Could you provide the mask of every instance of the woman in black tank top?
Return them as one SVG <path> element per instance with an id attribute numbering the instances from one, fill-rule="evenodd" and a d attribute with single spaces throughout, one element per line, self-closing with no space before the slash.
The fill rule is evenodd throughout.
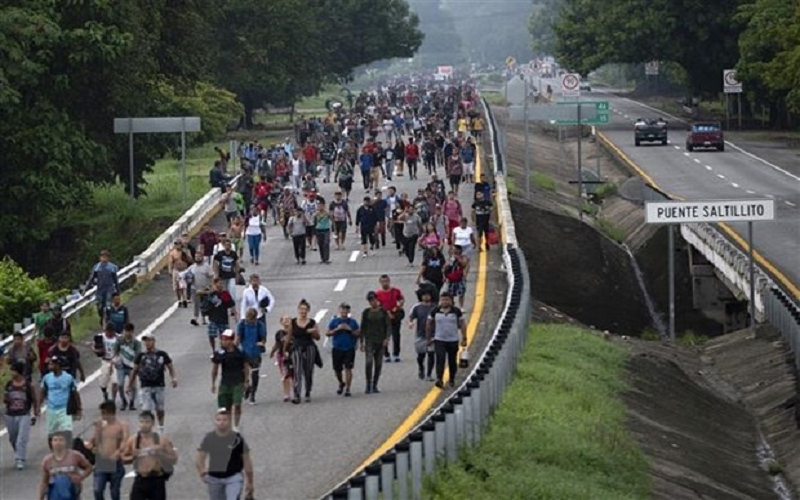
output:
<path id="1" fill-rule="evenodd" d="M 308 317 L 311 305 L 303 298 L 298 305 L 298 317 L 292 319 L 288 334 L 285 340 L 285 344 L 291 347 L 291 354 L 294 373 L 293 384 L 294 396 L 292 403 L 299 404 L 303 385 L 305 385 L 305 400 L 309 403 L 312 388 L 314 367 L 318 354 L 316 342 L 320 337 L 319 329 L 314 319 Z"/>

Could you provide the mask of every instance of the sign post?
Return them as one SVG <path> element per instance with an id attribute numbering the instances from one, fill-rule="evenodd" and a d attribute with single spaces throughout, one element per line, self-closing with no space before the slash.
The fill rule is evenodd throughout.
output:
<path id="1" fill-rule="evenodd" d="M 743 91 L 743 85 L 737 79 L 735 69 L 723 70 L 723 86 L 726 99 L 726 126 L 730 129 L 729 104 L 729 94 L 737 94 L 737 103 L 738 127 L 741 131 L 742 125 L 741 98 L 741 94 Z"/>
<path id="2" fill-rule="evenodd" d="M 749 326 L 753 328 L 755 321 L 755 268 L 753 254 L 753 237 L 752 226 L 754 221 L 774 221 L 775 214 L 774 199 L 755 199 L 749 200 L 678 201 L 646 202 L 646 224 L 668 224 L 668 253 L 669 337 L 671 342 L 675 342 L 674 249 L 674 225 L 686 223 L 715 222 L 748 222 L 749 289 Z"/>
<path id="3" fill-rule="evenodd" d="M 134 142 L 133 135 L 139 133 L 181 133 L 181 159 L 183 202 L 185 206 L 187 199 L 186 158 L 186 151 L 185 136 L 186 132 L 199 132 L 201 128 L 201 121 L 199 117 L 156 117 L 152 118 L 114 118 L 114 132 L 129 134 L 129 177 L 131 202 L 135 200 Z"/>
<path id="4" fill-rule="evenodd" d="M 580 97 L 580 76 L 575 73 L 566 73 L 561 77 L 562 95 L 565 97 Z"/>

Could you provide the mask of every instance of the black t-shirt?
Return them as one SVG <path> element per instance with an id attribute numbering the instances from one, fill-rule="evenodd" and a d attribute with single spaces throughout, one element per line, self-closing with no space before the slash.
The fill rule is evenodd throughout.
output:
<path id="1" fill-rule="evenodd" d="M 215 255 L 214 260 L 219 264 L 219 277 L 226 280 L 235 278 L 235 270 L 236 264 L 239 258 L 237 253 L 233 249 L 229 252 L 222 250 Z"/>
<path id="2" fill-rule="evenodd" d="M 57 344 L 50 347 L 47 355 L 48 359 L 54 356 L 58 358 L 63 371 L 70 374 L 73 378 L 77 378 L 77 369 L 80 358 L 80 353 L 75 347 L 71 345 L 65 350 L 61 350 Z"/>
<path id="3" fill-rule="evenodd" d="M 475 212 L 476 218 L 486 219 L 491 215 L 492 207 L 493 206 L 492 202 L 485 199 L 477 200 L 472 204 L 472 208 Z"/>
<path id="4" fill-rule="evenodd" d="M 423 259 L 424 270 L 423 273 L 423 278 L 434 283 L 442 283 L 444 280 L 443 271 L 446 261 L 444 257 L 441 253 L 437 253 L 436 255 L 426 254 Z"/>
<path id="5" fill-rule="evenodd" d="M 211 362 L 221 366 L 221 384 L 229 386 L 243 384 L 245 380 L 244 373 L 244 368 L 246 361 L 246 357 L 238 348 L 234 348 L 231 352 L 222 349 L 215 352 Z"/>
<path id="6" fill-rule="evenodd" d="M 217 324 L 225 325 L 229 324 L 229 309 L 235 306 L 235 302 L 227 290 L 222 291 L 214 291 L 207 295 L 207 315 L 210 322 Z"/>
<path id="7" fill-rule="evenodd" d="M 304 327 L 299 325 L 296 318 L 291 320 L 291 325 L 293 336 L 293 348 L 301 348 L 310 346 L 314 344 L 314 340 L 310 332 L 316 325 L 315 319 L 308 319 L 308 323 Z"/>
<path id="8" fill-rule="evenodd" d="M 209 458 L 208 469 L 208 475 L 217 478 L 228 478 L 242 472 L 244 468 L 244 454 L 249 454 L 249 448 L 243 437 L 238 432 L 229 432 L 226 436 L 219 435 L 215 432 L 210 432 L 204 438 L 198 450 L 207 453 Z"/>
<path id="9" fill-rule="evenodd" d="M 158 350 L 141 352 L 135 359 L 134 363 L 138 368 L 138 375 L 141 387 L 165 387 L 165 382 L 164 371 L 167 365 L 173 364 L 170 356 L 164 351 Z"/>

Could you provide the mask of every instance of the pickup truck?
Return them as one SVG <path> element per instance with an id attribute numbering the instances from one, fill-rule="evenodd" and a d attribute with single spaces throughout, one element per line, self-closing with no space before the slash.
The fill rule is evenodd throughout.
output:
<path id="1" fill-rule="evenodd" d="M 667 145 L 668 141 L 668 131 L 667 122 L 661 118 L 647 120 L 642 118 L 638 118 L 635 123 L 634 130 L 635 146 L 640 146 L 642 142 L 659 142 L 663 145 Z"/>
<path id="2" fill-rule="evenodd" d="M 720 151 L 724 151 L 724 138 L 720 122 L 699 122 L 691 125 L 686 137 L 686 148 L 689 152 L 699 148 L 715 148 Z"/>

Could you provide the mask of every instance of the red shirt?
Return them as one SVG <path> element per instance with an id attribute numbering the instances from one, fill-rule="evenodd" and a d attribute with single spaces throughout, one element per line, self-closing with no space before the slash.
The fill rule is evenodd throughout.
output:
<path id="1" fill-rule="evenodd" d="M 417 159 L 419 156 L 419 148 L 417 144 L 415 143 L 411 143 L 406 146 L 405 150 L 405 154 L 406 158 L 413 159 Z"/>
<path id="2" fill-rule="evenodd" d="M 213 231 L 208 231 L 201 234 L 199 240 L 203 248 L 203 252 L 204 256 L 208 257 L 213 255 L 213 248 L 217 245 L 218 241 L 217 234 Z"/>
<path id="3" fill-rule="evenodd" d="M 377 145 L 373 142 L 369 141 L 363 146 L 362 151 L 364 153 L 371 154 L 375 154 L 376 146 Z"/>
<path id="4" fill-rule="evenodd" d="M 310 163 L 315 161 L 317 157 L 317 149 L 312 145 L 308 145 L 302 150 L 305 161 Z"/>
<path id="5" fill-rule="evenodd" d="M 382 288 L 375 291 L 377 298 L 384 310 L 389 311 L 393 311 L 397 308 L 399 300 L 404 300 L 402 292 L 397 288 L 392 287 L 387 290 L 382 289 Z"/>

